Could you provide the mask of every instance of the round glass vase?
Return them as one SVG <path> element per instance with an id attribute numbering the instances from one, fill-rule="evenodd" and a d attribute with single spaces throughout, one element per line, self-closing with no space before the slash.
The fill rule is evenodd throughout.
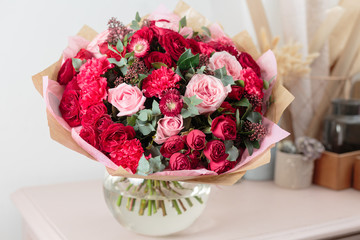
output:
<path id="1" fill-rule="evenodd" d="M 129 178 L 112 176 L 107 174 L 104 179 L 103 186 L 105 200 L 107 205 L 118 222 L 126 228 L 137 233 L 150 236 L 163 236 L 172 234 L 188 228 L 201 214 L 205 208 L 211 189 L 209 185 L 174 181 L 165 181 Z"/>

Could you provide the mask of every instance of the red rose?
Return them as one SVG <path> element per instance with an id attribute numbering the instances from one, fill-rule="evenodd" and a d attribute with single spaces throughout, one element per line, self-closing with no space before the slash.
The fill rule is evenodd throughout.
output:
<path id="1" fill-rule="evenodd" d="M 170 69 L 163 66 L 159 69 L 155 70 L 153 70 L 151 74 L 145 78 L 142 85 L 142 89 L 144 94 L 146 98 L 155 97 L 160 98 L 165 91 L 172 88 L 177 88 L 179 87 L 177 83 L 181 80 L 180 76 L 176 74 Z"/>
<path id="2" fill-rule="evenodd" d="M 220 162 L 226 160 L 226 159 L 228 156 L 225 151 L 226 150 L 225 146 L 223 142 L 219 140 L 212 140 L 206 144 L 206 146 L 203 152 L 205 156 L 210 162 L 214 161 L 215 162 Z"/>
<path id="3" fill-rule="evenodd" d="M 97 121 L 106 113 L 107 113 L 107 109 L 105 105 L 102 103 L 98 103 L 98 104 L 90 106 L 82 117 L 81 121 L 81 125 L 85 127 L 94 127 Z"/>
<path id="4" fill-rule="evenodd" d="M 108 114 L 105 114 L 101 116 L 97 121 L 95 125 L 96 130 L 100 133 L 104 131 L 104 130 L 108 128 L 108 126 L 112 124 L 113 122 L 111 118 Z"/>
<path id="5" fill-rule="evenodd" d="M 132 35 L 131 39 L 136 39 L 138 38 L 147 40 L 150 44 L 152 42 L 154 35 L 153 29 L 145 26 L 143 27 L 137 31 Z"/>
<path id="6" fill-rule="evenodd" d="M 236 164 L 236 161 L 232 161 L 224 160 L 226 161 L 217 162 L 211 161 L 209 164 L 209 166 L 210 170 L 215 172 L 219 174 L 226 172 L 233 168 Z"/>
<path id="7" fill-rule="evenodd" d="M 83 48 L 81 48 L 75 57 L 76 58 L 83 60 L 91 59 L 93 56 L 93 54 L 89 51 Z"/>
<path id="8" fill-rule="evenodd" d="M 114 58 L 118 61 L 120 61 L 122 57 L 124 57 L 126 53 L 126 49 L 125 46 L 122 53 L 121 53 L 117 50 L 116 46 L 112 45 L 112 47 L 117 53 L 113 52 L 115 51 L 110 50 L 108 46 L 108 42 L 103 42 L 105 43 L 99 44 L 99 47 L 100 53 L 107 55 L 108 58 Z"/>
<path id="9" fill-rule="evenodd" d="M 244 92 L 244 88 L 240 86 L 232 86 L 234 85 L 231 86 L 232 90 L 228 95 L 228 98 L 235 100 L 241 100 L 242 96 L 243 98 Z"/>
<path id="10" fill-rule="evenodd" d="M 174 153 L 178 152 L 183 149 L 184 149 L 185 145 L 183 139 L 179 136 L 178 135 L 174 135 L 166 140 L 166 141 L 162 146 L 160 150 L 160 153 L 166 158 L 170 158 Z"/>
<path id="11" fill-rule="evenodd" d="M 262 99 L 264 94 L 262 90 L 263 88 L 263 82 L 256 74 L 252 69 L 253 68 L 245 68 L 247 69 L 242 69 L 240 73 L 241 79 L 242 80 L 244 80 L 245 87 L 244 88 L 246 92 L 250 95 L 254 95 L 261 99 Z"/>
<path id="12" fill-rule="evenodd" d="M 139 161 L 144 151 L 141 145 L 141 142 L 137 139 L 133 139 L 131 140 L 126 140 L 117 148 L 109 154 L 111 160 L 118 166 L 122 166 L 127 171 L 132 173 L 136 173 Z"/>
<path id="13" fill-rule="evenodd" d="M 191 168 L 191 164 L 188 157 L 184 154 L 180 153 L 174 153 L 170 158 L 169 164 L 172 171 L 173 170 L 190 170 Z"/>
<path id="14" fill-rule="evenodd" d="M 186 40 L 183 36 L 176 32 L 171 30 L 167 30 L 164 35 L 161 36 L 160 39 L 159 43 L 172 58 L 176 61 L 178 60 L 181 55 L 181 54 L 185 52 L 185 48 L 189 48 L 189 45 Z"/>
<path id="15" fill-rule="evenodd" d="M 222 115 L 218 117 L 217 117 L 212 121 L 211 130 L 213 135 L 218 138 L 222 140 L 235 140 L 236 138 L 236 131 L 237 133 L 236 127 L 236 123 L 234 119 L 233 120 L 231 116 L 226 116 Z"/>
<path id="16" fill-rule="evenodd" d="M 188 43 L 189 47 L 194 55 L 195 55 L 199 53 L 201 53 L 201 52 L 199 44 L 196 40 L 192 39 L 186 39 L 187 43 Z"/>
<path id="17" fill-rule="evenodd" d="M 225 51 L 229 53 L 237 58 L 238 57 L 240 53 L 236 48 L 234 44 L 230 38 L 226 37 L 221 37 L 217 39 L 209 42 L 207 44 L 211 47 L 215 49 L 217 51 Z"/>
<path id="18" fill-rule="evenodd" d="M 258 77 L 261 77 L 261 72 L 260 68 L 256 62 L 251 56 L 251 55 L 245 52 L 243 52 L 239 55 L 238 60 L 239 62 L 243 68 L 250 68 L 256 73 Z"/>
<path id="19" fill-rule="evenodd" d="M 64 120 L 68 123 L 70 127 L 75 127 L 80 125 L 81 121 L 81 114 L 79 100 L 80 95 L 80 91 L 78 87 L 76 82 L 76 78 L 73 79 L 66 87 L 63 94 L 62 98 L 60 102 L 59 109 L 61 113 Z"/>
<path id="20" fill-rule="evenodd" d="M 186 140 L 187 143 L 191 149 L 198 150 L 202 150 L 205 146 L 206 141 L 205 139 L 206 135 L 201 131 L 196 129 L 194 129 L 187 135 Z"/>
<path id="21" fill-rule="evenodd" d="M 100 143 L 100 149 L 104 151 L 109 153 L 113 151 L 117 148 L 126 140 L 132 139 L 135 137 L 135 133 L 134 129 L 130 126 L 126 126 L 126 128 L 123 124 L 119 123 L 114 123 L 110 125 L 99 135 Z"/>
<path id="22" fill-rule="evenodd" d="M 224 101 L 221 105 L 220 107 L 224 109 L 223 112 L 230 112 L 234 113 L 236 112 L 236 108 L 232 107 L 232 105 L 228 102 Z"/>
<path id="23" fill-rule="evenodd" d="M 170 68 L 174 66 L 173 60 L 171 58 L 168 54 L 163 53 L 155 51 L 153 52 L 152 52 L 144 59 L 145 61 L 145 63 L 148 68 L 148 69 L 152 69 L 154 67 L 150 64 L 157 62 L 160 62 L 165 64 Z"/>
<path id="24" fill-rule="evenodd" d="M 91 127 L 83 127 L 80 132 L 80 137 L 86 141 L 88 143 L 98 149 L 99 149 L 99 145 L 98 136 L 95 130 Z"/>
<path id="25" fill-rule="evenodd" d="M 189 155 L 188 153 L 188 157 L 190 158 L 191 163 L 191 167 L 192 169 L 196 169 L 198 167 L 200 160 L 201 152 L 196 150 L 192 151 Z"/>
<path id="26" fill-rule="evenodd" d="M 76 72 L 72 64 L 72 59 L 70 58 L 68 58 L 62 65 L 58 73 L 57 80 L 59 84 L 64 85 L 68 84 L 73 78 L 76 74 Z"/>

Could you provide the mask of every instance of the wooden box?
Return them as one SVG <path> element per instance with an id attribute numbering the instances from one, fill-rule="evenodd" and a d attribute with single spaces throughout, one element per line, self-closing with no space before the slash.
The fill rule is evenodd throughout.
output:
<path id="1" fill-rule="evenodd" d="M 313 179 L 313 183 L 321 186 L 336 190 L 340 190 L 348 188 L 352 186 L 354 164 L 356 160 L 360 155 L 360 151 L 356 151 L 347 153 L 339 154 L 331 152 L 325 151 L 319 159 L 315 160 L 315 166 Z"/>
<path id="2" fill-rule="evenodd" d="M 353 183 L 353 188 L 359 190 L 360 190 L 360 156 L 358 156 L 356 161 L 355 162 L 354 166 Z"/>

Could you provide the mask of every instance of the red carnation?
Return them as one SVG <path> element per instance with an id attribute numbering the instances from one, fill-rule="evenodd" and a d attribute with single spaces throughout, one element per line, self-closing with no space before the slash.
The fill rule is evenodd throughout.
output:
<path id="1" fill-rule="evenodd" d="M 173 170 L 190 170 L 191 168 L 191 164 L 188 157 L 184 154 L 180 153 L 174 153 L 170 158 L 169 164 L 172 171 Z"/>
<path id="2" fill-rule="evenodd" d="M 166 140 L 166 141 L 162 146 L 160 150 L 160 153 L 166 158 L 170 158 L 174 153 L 178 152 L 183 149 L 184 149 L 185 145 L 183 140 L 180 136 L 176 135 L 175 135 Z"/>
<path id="3" fill-rule="evenodd" d="M 150 69 L 153 68 L 152 63 L 159 62 L 166 64 L 169 68 L 173 67 L 174 65 L 174 63 L 170 56 L 168 54 L 155 51 L 153 52 L 152 52 L 145 58 L 145 62 L 146 66 Z"/>
<path id="4" fill-rule="evenodd" d="M 217 117 L 212 121 L 211 128 L 212 134 L 216 137 L 222 140 L 235 140 L 237 131 L 236 127 L 236 123 L 232 116 L 226 116 L 222 115 L 218 117 Z"/>
<path id="5" fill-rule="evenodd" d="M 104 151 L 109 153 L 113 151 L 121 145 L 122 145 L 125 140 L 133 139 L 135 136 L 135 132 L 132 126 L 124 126 L 123 124 L 119 123 L 114 123 L 110 125 L 101 133 L 99 137 L 100 141 L 100 149 Z"/>
<path id="6" fill-rule="evenodd" d="M 186 48 L 189 48 L 189 44 L 183 36 L 176 32 L 171 30 L 167 30 L 160 38 L 159 41 L 160 44 L 171 57 L 176 61 L 178 60 L 182 53 L 184 53 Z"/>
<path id="7" fill-rule="evenodd" d="M 127 140 L 122 142 L 122 144 L 112 151 L 109 155 L 111 160 L 118 166 L 120 166 L 129 171 L 132 173 L 136 173 L 139 161 L 144 152 L 143 147 L 142 149 L 141 142 L 137 139 L 133 139 L 131 140 Z"/>
<path id="8" fill-rule="evenodd" d="M 144 79 L 142 87 L 145 96 L 149 98 L 150 97 L 155 97 L 153 96 L 160 98 L 162 95 L 162 93 L 169 89 L 173 88 L 177 88 L 179 87 L 177 83 L 181 80 L 179 75 L 175 74 L 172 70 L 163 66 L 159 69 L 155 70 L 148 76 Z"/>
<path id="9" fill-rule="evenodd" d="M 239 55 L 238 60 L 243 68 L 250 68 L 256 73 L 258 77 L 261 77 L 261 73 L 260 68 L 256 62 L 251 56 L 251 55 L 245 52 L 243 52 Z"/>
<path id="10" fill-rule="evenodd" d="M 166 116 L 176 116 L 180 114 L 183 106 L 183 101 L 182 99 L 179 91 L 175 89 L 171 89 L 165 93 L 162 97 L 160 101 L 159 106 L 160 109 L 162 114 Z"/>
<path id="11" fill-rule="evenodd" d="M 251 68 L 245 68 L 247 69 L 242 69 L 240 73 L 241 80 L 243 80 L 245 85 L 245 91 L 250 95 L 255 95 L 261 99 L 262 99 L 264 94 L 262 90 L 263 88 L 263 82 Z"/>
<path id="12" fill-rule="evenodd" d="M 76 74 L 76 72 L 72 64 L 72 58 L 68 58 L 62 65 L 58 73 L 57 80 L 59 84 L 64 85 L 68 84 L 73 78 Z"/>

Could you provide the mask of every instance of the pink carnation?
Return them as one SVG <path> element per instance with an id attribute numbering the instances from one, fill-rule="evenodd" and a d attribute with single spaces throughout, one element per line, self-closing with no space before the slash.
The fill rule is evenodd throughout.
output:
<path id="1" fill-rule="evenodd" d="M 141 142 L 137 139 L 134 139 L 130 140 L 126 140 L 116 149 L 109 154 L 111 159 L 116 165 L 121 166 L 128 171 L 132 173 L 136 173 L 139 161 L 144 152 L 143 147 L 142 149 Z"/>
<path id="2" fill-rule="evenodd" d="M 243 69 L 240 73 L 241 78 L 240 79 L 244 81 L 245 85 L 244 87 L 246 92 L 250 95 L 254 95 L 260 98 L 260 99 L 263 98 L 264 94 L 262 90 L 263 88 L 263 82 L 254 71 L 254 70 L 250 68 L 245 68 L 247 69 Z"/>
<path id="3" fill-rule="evenodd" d="M 144 79 L 142 87 L 145 96 L 148 97 L 154 97 L 161 98 L 163 92 L 164 92 L 169 89 L 173 88 L 177 88 L 179 87 L 177 83 L 181 80 L 180 76 L 174 73 L 172 70 L 162 66 L 161 68 L 153 71 L 148 77 Z"/>
<path id="4" fill-rule="evenodd" d="M 240 64 L 234 56 L 225 51 L 221 51 L 223 52 L 218 52 L 214 53 L 210 59 L 209 68 L 212 70 L 220 69 L 225 66 L 228 75 L 232 76 L 234 80 L 239 80 L 240 78 L 240 72 L 242 68 Z"/>

